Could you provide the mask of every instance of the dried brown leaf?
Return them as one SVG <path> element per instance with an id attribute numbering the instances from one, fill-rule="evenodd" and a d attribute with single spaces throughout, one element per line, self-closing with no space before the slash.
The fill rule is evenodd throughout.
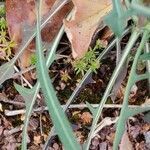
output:
<path id="1" fill-rule="evenodd" d="M 38 145 L 39 144 L 41 143 L 41 136 L 39 134 L 38 136 L 34 136 L 34 144 Z"/>
<path id="2" fill-rule="evenodd" d="M 89 46 L 91 42 L 91 39 L 93 35 L 99 24 L 101 24 L 103 18 L 112 8 L 112 4 L 111 0 L 81 0 L 72 0 L 75 6 L 75 12 L 73 16 L 71 21 L 64 20 L 65 29 L 68 37 L 71 43 L 72 47 L 72 54 L 74 58 L 79 58 L 83 57 Z"/>
<path id="3" fill-rule="evenodd" d="M 92 115 L 88 112 L 84 112 L 81 116 L 81 117 L 83 124 L 87 124 L 91 123 L 92 119 Z"/>
<path id="4" fill-rule="evenodd" d="M 23 31 L 25 28 L 23 25 L 24 23 L 30 26 L 34 26 L 32 25 L 34 24 L 36 19 L 35 8 L 35 0 L 6 0 L 6 16 L 8 27 L 9 34 L 12 40 L 17 44 L 15 52 L 17 51 L 20 44 L 25 37 L 23 37 Z M 72 4 L 70 3 L 66 5 L 51 19 L 51 20 L 45 27 L 42 31 L 42 40 L 45 42 L 51 42 L 57 33 L 60 28 L 62 24 L 62 21 L 71 9 L 72 8 Z M 35 51 L 35 43 L 33 40 L 29 46 L 28 46 L 26 50 L 23 54 L 20 59 L 20 62 L 21 68 L 24 68 L 29 66 L 31 62 L 31 57 L 30 57 Z M 45 16 L 49 12 L 53 5 L 56 0 L 43 0 L 42 3 L 42 16 Z"/>

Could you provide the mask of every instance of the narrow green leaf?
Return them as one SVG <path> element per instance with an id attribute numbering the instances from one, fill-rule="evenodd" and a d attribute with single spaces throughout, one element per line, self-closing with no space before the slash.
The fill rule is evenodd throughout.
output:
<path id="1" fill-rule="evenodd" d="M 142 50 L 144 47 L 145 41 L 146 43 L 149 36 L 149 32 L 146 30 L 143 35 L 141 42 L 138 48 L 135 56 L 134 59 L 131 69 L 131 70 L 127 84 L 127 85 L 124 98 L 123 103 L 123 107 L 122 107 L 118 123 L 117 122 L 117 126 L 115 138 L 113 146 L 113 150 L 117 150 L 118 148 L 118 144 L 119 146 L 120 141 L 125 129 L 125 124 L 128 117 L 136 114 L 136 113 L 148 110 L 149 108 L 147 107 L 143 109 L 144 108 L 139 108 L 139 110 L 137 109 L 133 110 L 132 108 L 132 110 L 128 108 L 128 99 L 130 94 L 130 90 L 133 85 L 136 81 L 144 79 L 149 76 L 146 75 L 148 74 L 144 75 L 146 74 L 138 76 L 137 76 L 136 72 L 135 72 L 138 60 Z"/>
<path id="2" fill-rule="evenodd" d="M 22 150 L 27 150 L 27 130 L 29 122 L 30 117 L 32 113 L 33 107 L 34 104 L 36 100 L 37 94 L 39 91 L 39 84 L 35 85 L 34 88 L 30 89 L 28 89 L 19 85 L 15 83 L 14 85 L 16 89 L 23 97 L 25 101 L 26 109 L 24 124 L 22 136 L 22 146 L 21 144 Z"/>
<path id="3" fill-rule="evenodd" d="M 0 67 L 0 85 L 5 81 L 8 79 L 10 79 L 13 75 L 15 71 L 14 72 L 13 64 L 13 60 L 11 60 L 11 61 L 4 64 Z"/>
<path id="4" fill-rule="evenodd" d="M 48 108 L 57 133 L 64 146 L 66 150 L 80 150 L 81 148 L 79 144 L 77 142 L 73 134 L 73 132 L 71 128 L 67 118 L 63 111 L 59 102 L 56 96 L 56 93 L 54 89 L 51 81 L 49 77 L 48 71 L 46 65 L 44 57 L 42 50 L 41 44 L 40 25 L 40 14 L 38 10 L 37 12 L 37 24 L 36 29 L 37 31 L 36 42 L 37 56 L 38 60 L 37 65 L 37 70 L 38 78 L 41 84 L 42 91 L 43 91 Z M 41 8 L 41 5 L 38 7 Z"/>
<path id="5" fill-rule="evenodd" d="M 66 104 L 64 108 L 64 111 L 68 110 L 67 109 L 73 101 L 78 95 L 80 91 L 83 87 L 85 84 L 86 86 L 86 81 L 91 75 L 92 71 L 90 68 L 85 75 L 83 77 L 80 82 L 71 95 Z M 112 41 L 105 50 L 103 50 L 101 54 L 98 56 L 97 61 L 101 61 L 102 58 L 115 46 L 116 39 Z M 49 133 L 48 140 L 47 140 L 45 145 L 44 146 L 44 150 L 46 150 L 46 149 L 48 145 L 48 143 L 50 139 L 53 135 L 55 135 L 54 131 L 53 133 L 54 129 L 53 131 Z M 129 31 L 129 29 L 127 29 L 124 33 L 125 36 Z M 85 143 L 84 145 L 86 145 Z"/>
<path id="6" fill-rule="evenodd" d="M 150 17 L 150 8 L 149 7 L 145 7 L 144 5 L 140 3 L 136 0 L 132 0 L 132 1 L 130 6 L 131 10 L 132 8 L 135 15 L 139 15 L 147 17 Z"/>
<path id="7" fill-rule="evenodd" d="M 104 20 L 107 25 L 110 26 L 114 33 L 119 37 L 121 37 L 122 34 L 125 28 L 126 24 L 127 16 L 125 11 L 121 3 L 121 1 L 115 0 L 113 0 L 113 10 L 106 16 L 105 16 Z"/>
<path id="8" fill-rule="evenodd" d="M 139 30 L 135 29 L 131 36 L 129 40 L 130 41 L 127 45 L 125 49 L 123 55 L 122 53 L 122 58 L 120 59 L 120 63 L 118 65 L 115 69 L 111 78 L 106 89 L 100 104 L 98 107 L 96 115 L 94 119 L 93 120 L 92 126 L 90 132 L 86 146 L 86 150 L 89 150 L 89 148 L 91 141 L 92 137 L 97 126 L 97 123 L 99 119 L 99 117 L 102 111 L 104 105 L 107 100 L 108 97 L 115 82 L 116 78 L 117 78 L 120 71 L 127 58 L 129 54 L 131 49 L 133 46 L 139 35 L 138 31 Z"/>
<path id="9" fill-rule="evenodd" d="M 141 55 L 139 59 L 144 60 L 150 60 L 150 53 L 145 53 Z"/>
<path id="10" fill-rule="evenodd" d="M 150 104 L 149 106 L 143 107 L 141 106 L 137 108 L 129 108 L 128 117 L 136 115 L 140 113 L 146 112 L 146 111 L 150 110 Z"/>

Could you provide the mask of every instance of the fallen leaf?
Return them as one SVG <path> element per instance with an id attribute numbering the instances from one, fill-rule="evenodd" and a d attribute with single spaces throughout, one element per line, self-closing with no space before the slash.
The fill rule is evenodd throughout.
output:
<path id="1" fill-rule="evenodd" d="M 0 137 L 2 137 L 2 132 L 3 134 L 4 127 L 0 126 Z"/>
<path id="2" fill-rule="evenodd" d="M 141 129 L 141 127 L 139 125 L 134 125 L 136 126 L 131 126 L 130 129 L 130 134 L 135 140 L 140 133 Z"/>
<path id="3" fill-rule="evenodd" d="M 128 136 L 128 135 L 127 131 L 125 131 L 121 140 L 120 146 L 120 150 L 133 150 L 133 147 L 131 142 Z"/>
<path id="4" fill-rule="evenodd" d="M 102 22 L 103 17 L 112 9 L 112 4 L 111 0 L 81 0 L 72 0 L 75 6 L 75 11 L 71 21 L 64 20 L 65 30 L 69 39 L 71 43 L 72 49 L 72 54 L 74 58 L 79 58 L 83 57 L 89 46 L 91 42 L 91 39 L 94 33 L 97 28 Z"/>
<path id="5" fill-rule="evenodd" d="M 81 117 L 83 124 L 87 124 L 91 123 L 92 119 L 92 115 L 88 112 L 84 112 L 81 116 Z"/>
<path id="6" fill-rule="evenodd" d="M 34 136 L 34 144 L 38 145 L 39 144 L 41 143 L 41 136 L 37 135 L 39 136 Z"/>
<path id="7" fill-rule="evenodd" d="M 77 140 L 79 143 L 83 143 L 85 136 L 84 138 L 84 134 L 83 136 L 81 131 L 76 131 L 75 134 L 77 138 Z"/>
<path id="8" fill-rule="evenodd" d="M 108 146 L 107 142 L 103 142 L 99 144 L 100 150 L 107 150 L 107 146 Z"/>
<path id="9" fill-rule="evenodd" d="M 29 122 L 29 130 L 33 131 L 37 129 L 39 125 L 39 121 L 37 119 L 33 118 L 31 118 Z"/>
<path id="10" fill-rule="evenodd" d="M 106 126 L 110 126 L 112 124 L 117 122 L 118 118 L 117 116 L 115 119 L 113 119 L 109 117 L 105 117 L 97 126 L 93 135 L 94 138 L 97 134 L 98 135 L 97 133 L 103 128 Z"/>
<path id="11" fill-rule="evenodd" d="M 19 46 L 25 37 L 23 34 L 23 31 L 27 29 L 26 28 L 24 25 L 25 24 L 29 26 L 33 26 L 36 20 L 35 7 L 35 1 L 33 0 L 15 0 L 9 1 L 11 0 L 6 0 L 6 16 L 8 27 L 9 35 L 11 38 L 16 44 L 15 52 L 17 51 Z M 62 24 L 62 21 L 71 9 L 72 8 L 72 4 L 70 3 L 68 3 L 59 11 L 57 13 L 47 24 L 44 29 L 42 29 L 41 33 L 43 42 L 51 42 L 57 33 L 60 28 Z M 31 57 L 30 57 L 35 51 L 35 43 L 33 40 L 28 47 L 26 49 L 20 58 L 20 64 L 21 68 L 23 68 L 28 67 L 31 63 Z M 43 0 L 42 3 L 42 15 L 43 17 L 47 15 L 56 0 Z"/>
<path id="12" fill-rule="evenodd" d="M 100 144 L 100 141 L 98 137 L 97 136 L 93 138 L 91 144 L 90 149 L 93 150 L 97 149 L 99 144 Z"/>
<path id="13" fill-rule="evenodd" d="M 107 47 L 109 42 L 113 36 L 113 33 L 110 28 L 106 26 L 107 27 L 103 27 L 105 28 L 99 31 L 98 32 L 100 42 L 103 48 L 106 48 Z M 96 34 L 96 33 L 95 32 L 95 34 Z"/>
<path id="14" fill-rule="evenodd" d="M 23 113 L 20 118 L 22 122 L 23 121 L 25 120 L 25 115 Z"/>
<path id="15" fill-rule="evenodd" d="M 116 133 L 112 132 L 107 136 L 106 135 L 106 139 L 109 140 L 109 141 L 112 145 L 115 138 L 115 134 Z"/>
<path id="16" fill-rule="evenodd" d="M 9 150 L 16 150 L 17 148 L 17 144 L 18 144 L 15 138 L 13 137 L 15 136 L 10 135 L 12 136 L 5 137 L 4 140 L 4 145 L 2 145 L 1 149 L 4 150 L 2 149 Z"/>
<path id="17" fill-rule="evenodd" d="M 31 26 L 35 21 L 36 17 L 35 10 L 35 1 L 33 0 L 15 0 L 9 1 L 11 0 L 6 0 L 6 16 L 8 27 L 9 34 L 12 40 L 13 39 L 16 43 L 20 43 L 21 42 L 23 37 L 22 38 L 23 28 L 23 23 L 27 22 L 26 23 Z M 42 3 L 42 15 L 44 15 L 49 11 L 53 4 L 55 0 L 43 0 Z"/>

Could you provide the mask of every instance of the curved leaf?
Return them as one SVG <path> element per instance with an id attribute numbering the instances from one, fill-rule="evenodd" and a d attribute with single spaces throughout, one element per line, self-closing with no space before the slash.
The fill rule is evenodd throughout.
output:
<path id="1" fill-rule="evenodd" d="M 37 67 L 38 78 L 41 84 L 42 91 L 43 91 L 48 108 L 57 133 L 63 143 L 66 150 L 79 150 L 81 149 L 79 144 L 77 142 L 73 134 L 73 132 L 66 117 L 56 96 L 56 93 L 49 77 L 48 71 L 46 67 L 46 62 L 45 64 L 44 56 L 42 50 L 41 42 L 40 27 L 40 22 L 39 17 L 40 19 L 39 10 L 37 13 L 37 24 L 36 28 L 37 32 L 36 40 L 37 56 L 38 60 Z M 39 8 L 41 8 L 40 5 Z"/>

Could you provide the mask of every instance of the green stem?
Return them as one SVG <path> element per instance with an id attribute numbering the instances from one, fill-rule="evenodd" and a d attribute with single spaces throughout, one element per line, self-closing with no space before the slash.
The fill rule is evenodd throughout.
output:
<path id="1" fill-rule="evenodd" d="M 138 14 L 139 15 L 143 15 L 147 17 L 150 17 L 150 8 L 148 7 L 146 7 L 135 2 L 132 2 L 131 5 L 131 9 L 133 9 L 136 15 Z"/>
<path id="2" fill-rule="evenodd" d="M 97 109 L 96 114 L 93 119 L 93 123 L 91 129 L 88 139 L 88 140 L 85 146 L 87 147 L 84 149 L 89 150 L 90 143 L 92 138 L 92 136 L 94 133 L 97 123 L 99 119 L 99 117 L 101 113 L 105 103 L 106 103 L 107 99 L 107 97 L 108 97 L 115 82 L 116 78 L 117 78 L 120 71 L 127 58 L 127 57 L 129 54 L 131 50 L 131 49 L 136 41 L 138 37 L 139 33 L 140 32 L 136 29 L 135 29 L 131 36 L 130 40 L 128 41 L 130 41 L 126 47 L 118 65 L 115 69 L 115 70 L 110 80 L 105 92 L 100 104 L 98 108 Z"/>
<path id="3" fill-rule="evenodd" d="M 111 1 L 113 2 L 113 10 L 115 10 L 116 9 L 118 17 L 121 17 L 122 15 L 122 6 L 120 0 L 118 0 L 120 1 L 116 0 Z"/>
<path id="4" fill-rule="evenodd" d="M 139 56 L 140 55 L 145 43 L 147 39 L 148 33 L 147 29 L 144 33 L 142 40 L 139 47 L 138 48 L 137 52 L 134 59 L 134 62 L 133 62 L 130 74 L 127 85 L 124 98 L 123 103 L 123 107 L 122 107 L 119 119 L 117 126 L 116 134 L 114 143 L 113 148 L 113 150 L 117 150 L 118 148 L 118 146 L 124 130 L 125 130 L 125 123 L 127 118 L 130 111 L 128 111 L 129 107 L 128 109 L 128 99 L 130 92 L 130 90 L 133 85 L 136 81 L 135 76 L 135 70 Z"/>

